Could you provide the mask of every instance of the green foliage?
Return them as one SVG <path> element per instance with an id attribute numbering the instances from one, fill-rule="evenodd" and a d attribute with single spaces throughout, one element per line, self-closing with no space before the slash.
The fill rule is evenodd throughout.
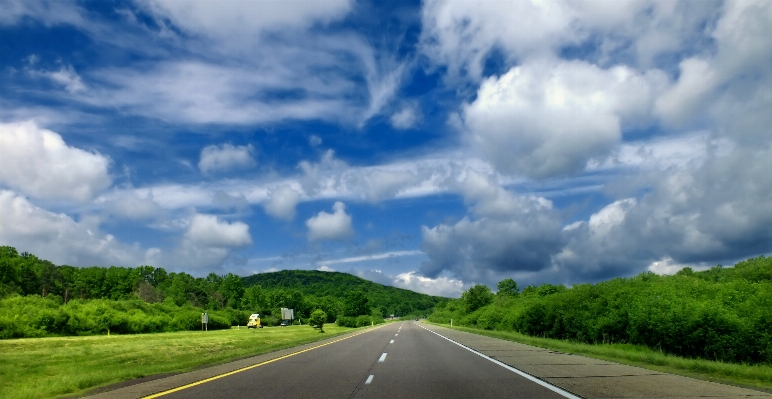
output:
<path id="1" fill-rule="evenodd" d="M 320 332 L 324 332 L 323 330 L 323 326 L 327 319 L 327 314 L 320 309 L 316 309 L 318 310 L 313 311 L 310 316 L 308 320 L 309 324 L 314 328 L 319 328 Z"/>
<path id="2" fill-rule="evenodd" d="M 346 297 L 344 304 L 344 316 L 353 316 L 366 315 L 371 312 L 368 306 L 369 300 L 363 292 L 359 291 L 351 291 Z"/>
<path id="3" fill-rule="evenodd" d="M 517 296 L 519 293 L 519 288 L 517 283 L 513 279 L 507 278 L 497 283 L 497 295 L 506 296 Z"/>
<path id="4" fill-rule="evenodd" d="M 311 270 L 285 270 L 276 272 L 257 274 L 243 278 L 245 288 L 257 285 L 278 290 L 297 290 L 313 305 L 305 311 L 309 312 L 317 308 L 323 309 L 328 315 L 328 322 L 334 321 L 343 311 L 343 302 L 350 292 L 359 291 L 365 294 L 369 301 L 368 306 L 372 308 L 379 308 L 384 316 L 392 314 L 400 316 L 419 311 L 426 313 L 430 312 L 436 304 L 448 298 L 426 295 L 403 289 L 378 284 L 347 273 L 333 272 L 326 272 Z M 363 314 L 371 314 L 369 310 Z"/>
<path id="5" fill-rule="evenodd" d="M 466 304 L 468 311 L 472 312 L 480 308 L 489 304 L 493 300 L 493 295 L 489 287 L 479 284 L 477 284 L 462 293 L 461 300 Z"/>
<path id="6" fill-rule="evenodd" d="M 15 295 L 10 297 L 0 300 L 0 335 L 1 339 L 71 335 L 90 335 L 111 333 L 128 334 L 191 330 L 201 330 L 201 314 L 205 311 L 209 313 L 209 329 L 226 329 L 233 325 L 244 324 L 250 313 L 231 309 L 221 311 L 208 311 L 204 309 L 187 306 L 180 307 L 172 302 L 156 303 L 150 304 L 140 300 L 73 300 L 65 304 L 61 304 L 61 298 L 51 295 L 44 298 L 36 295 L 23 297 Z"/>
<path id="7" fill-rule="evenodd" d="M 439 323 L 448 323 L 452 317 L 454 324 L 491 330 L 513 331 L 534 336 L 600 344 L 624 344 L 643 345 L 658 351 L 684 357 L 752 364 L 772 364 L 772 258 L 759 257 L 741 262 L 731 268 L 717 267 L 701 272 L 685 269 L 673 276 L 661 276 L 646 272 L 631 278 L 618 278 L 596 284 L 580 284 L 569 288 L 548 284 L 526 287 L 519 296 L 499 296 L 485 305 L 477 307 L 471 305 L 483 302 L 472 298 L 485 295 L 486 290 L 475 287 L 465 292 L 460 300 L 453 300 L 436 307 L 428 320 Z M 470 293 L 476 288 L 477 294 Z"/>

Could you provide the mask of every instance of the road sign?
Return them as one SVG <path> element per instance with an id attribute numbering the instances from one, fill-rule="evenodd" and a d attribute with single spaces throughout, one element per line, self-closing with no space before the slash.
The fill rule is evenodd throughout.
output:
<path id="1" fill-rule="evenodd" d="M 294 320 L 294 309 L 285 308 L 281 308 L 282 318 L 282 320 Z"/>

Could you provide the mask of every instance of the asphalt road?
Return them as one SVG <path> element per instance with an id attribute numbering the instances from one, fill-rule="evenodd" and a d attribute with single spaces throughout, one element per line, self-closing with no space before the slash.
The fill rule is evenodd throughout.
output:
<path id="1" fill-rule="evenodd" d="M 455 398 L 521 398 L 548 399 L 565 397 L 533 382 L 508 369 L 451 342 L 411 322 L 390 324 L 366 333 L 332 344 L 160 396 L 165 399 L 200 398 Z"/>

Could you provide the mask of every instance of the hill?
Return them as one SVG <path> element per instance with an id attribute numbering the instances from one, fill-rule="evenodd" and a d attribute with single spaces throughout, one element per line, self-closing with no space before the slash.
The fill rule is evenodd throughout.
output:
<path id="1" fill-rule="evenodd" d="M 370 306 L 380 309 L 384 316 L 392 314 L 405 315 L 417 312 L 429 312 L 437 304 L 448 299 L 414 292 L 409 290 L 383 285 L 346 273 L 309 270 L 285 270 L 274 272 L 257 274 L 242 278 L 245 287 L 260 286 L 265 289 L 297 290 L 305 296 L 320 298 L 329 297 L 340 300 L 346 297 L 351 291 L 362 291 L 370 301 Z"/>

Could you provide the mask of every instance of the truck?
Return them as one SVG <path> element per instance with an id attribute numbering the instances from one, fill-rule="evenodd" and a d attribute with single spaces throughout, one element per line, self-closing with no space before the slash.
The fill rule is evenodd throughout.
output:
<path id="1" fill-rule="evenodd" d="M 260 321 L 260 315 L 258 314 L 251 314 L 249 318 L 247 325 L 247 328 L 263 328 Z"/>

